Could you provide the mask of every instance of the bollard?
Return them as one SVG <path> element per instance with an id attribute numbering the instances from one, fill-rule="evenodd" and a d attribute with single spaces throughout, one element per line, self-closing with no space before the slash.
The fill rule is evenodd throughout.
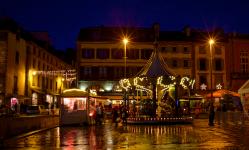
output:
<path id="1" fill-rule="evenodd" d="M 0 137 L 0 149 L 4 147 L 3 137 Z"/>
<path id="2" fill-rule="evenodd" d="M 243 126 L 245 125 L 245 113 L 243 111 L 242 114 L 241 119 L 242 117 L 241 121 Z"/>

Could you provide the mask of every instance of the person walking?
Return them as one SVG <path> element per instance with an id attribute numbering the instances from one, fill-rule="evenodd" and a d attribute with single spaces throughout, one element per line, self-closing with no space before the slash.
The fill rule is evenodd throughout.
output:
<path id="1" fill-rule="evenodd" d="M 113 124 L 114 122 L 117 126 L 118 120 L 118 112 L 117 107 L 115 107 L 112 112 L 113 120 Z"/>
<path id="2" fill-rule="evenodd" d="M 213 103 L 210 104 L 209 113 L 209 126 L 214 126 L 214 122 L 215 112 Z"/>
<path id="3" fill-rule="evenodd" d="M 122 120 L 124 125 L 127 125 L 127 120 L 128 114 L 126 109 L 124 108 L 123 107 L 122 114 Z"/>
<path id="4" fill-rule="evenodd" d="M 100 105 L 97 105 L 96 112 L 96 125 L 99 125 L 97 124 L 101 125 L 102 123 L 103 110 Z"/>
<path id="5" fill-rule="evenodd" d="M 198 119 L 200 114 L 201 108 L 200 104 L 198 103 L 197 102 L 195 109 L 195 118 Z"/>
<path id="6" fill-rule="evenodd" d="M 221 113 L 221 104 L 218 104 L 216 111 L 216 116 L 217 124 L 220 125 L 221 117 L 222 113 L 221 115 L 222 111 Z"/>

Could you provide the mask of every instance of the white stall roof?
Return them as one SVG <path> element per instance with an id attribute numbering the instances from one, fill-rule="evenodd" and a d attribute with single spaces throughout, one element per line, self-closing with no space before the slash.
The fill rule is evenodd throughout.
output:
<path id="1" fill-rule="evenodd" d="M 61 96 L 64 97 L 84 97 L 88 96 L 88 92 L 87 92 L 83 90 L 77 89 L 68 89 L 63 91 Z"/>
<path id="2" fill-rule="evenodd" d="M 249 93 L 249 80 L 245 82 L 238 91 L 239 94 Z"/>

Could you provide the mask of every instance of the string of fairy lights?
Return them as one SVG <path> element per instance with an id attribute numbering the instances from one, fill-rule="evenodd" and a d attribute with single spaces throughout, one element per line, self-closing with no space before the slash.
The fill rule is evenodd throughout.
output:
<path id="1" fill-rule="evenodd" d="M 151 86 L 146 85 L 145 82 L 148 82 L 147 79 L 148 81 L 147 77 L 137 77 L 132 79 L 134 84 L 133 84 L 136 88 L 136 90 L 146 91 L 150 93 L 152 92 L 151 87 Z M 176 78 L 173 76 L 169 76 L 168 82 L 170 82 L 166 84 L 162 82 L 166 82 L 163 80 L 168 80 L 164 78 L 166 77 L 161 76 L 157 78 L 157 85 L 161 86 L 163 91 L 166 90 L 167 90 L 171 87 L 174 87 L 176 84 Z M 193 89 L 193 88 L 195 81 L 194 79 L 191 79 L 187 77 L 182 77 L 180 80 L 179 85 L 180 85 L 185 89 L 189 89 L 187 88 Z M 121 79 L 120 82 L 120 86 L 126 90 L 130 89 L 132 86 L 129 79 Z"/>
<path id="2" fill-rule="evenodd" d="M 68 70 L 56 70 L 40 71 L 33 71 L 33 75 L 37 75 L 48 76 L 62 76 L 64 80 L 69 81 L 77 80 L 76 79 L 76 74 L 77 74 L 75 69 L 70 69 Z"/>

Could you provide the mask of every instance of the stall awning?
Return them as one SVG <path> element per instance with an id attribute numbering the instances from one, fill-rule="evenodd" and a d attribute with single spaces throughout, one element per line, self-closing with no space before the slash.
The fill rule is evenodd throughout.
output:
<path id="1" fill-rule="evenodd" d="M 37 93 L 44 94 L 46 93 L 40 89 L 32 88 L 31 90 Z"/>
<path id="2" fill-rule="evenodd" d="M 195 95 L 187 96 L 180 97 L 183 99 L 194 100 L 202 100 L 203 98 L 203 96 L 196 94 Z"/>
<path id="3" fill-rule="evenodd" d="M 245 82 L 238 91 L 238 93 L 242 94 L 249 93 L 249 80 Z"/>
<path id="4" fill-rule="evenodd" d="M 222 90 L 218 90 L 213 92 L 213 97 L 218 98 L 220 98 L 224 95 L 228 94 L 233 96 L 240 97 L 239 93 L 236 93 L 236 92 L 223 89 Z M 211 98 L 211 93 L 210 93 L 205 96 L 207 98 Z"/>
<path id="5" fill-rule="evenodd" d="M 88 96 L 88 92 L 84 91 L 85 90 L 75 89 L 66 89 L 68 90 L 64 90 L 61 95 L 63 97 L 87 97 Z"/>

